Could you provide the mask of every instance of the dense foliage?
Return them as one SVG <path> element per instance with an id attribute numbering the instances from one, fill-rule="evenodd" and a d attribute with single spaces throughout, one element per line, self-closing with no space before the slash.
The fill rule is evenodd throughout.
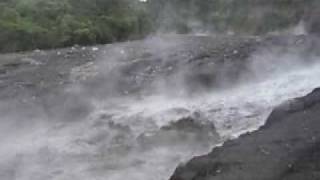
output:
<path id="1" fill-rule="evenodd" d="M 286 28 L 298 23 L 305 15 L 317 0 L 148 0 L 146 3 L 139 0 L 0 0 L 0 51 L 8 51 L 29 50 L 39 48 L 52 48 L 68 46 L 76 44 L 87 45 L 101 43 L 107 43 L 142 38 L 150 33 L 159 31 L 166 32 L 190 33 L 194 31 L 222 33 L 230 31 L 235 33 L 258 34 L 262 34 L 267 32 Z"/>
<path id="2" fill-rule="evenodd" d="M 81 44 L 86 45 L 100 43 L 106 43 L 130 39 L 139 38 L 149 32 L 150 24 L 147 18 L 145 8 L 141 6 L 139 1 L 131 0 L 8 0 L 4 1 L 0 2 L 0 51 L 5 51 L 28 50 L 38 48 L 51 48 L 67 46 L 75 44 Z"/>
<path id="3" fill-rule="evenodd" d="M 174 30 L 182 33 L 196 31 L 203 31 L 221 33 L 231 31 L 235 33 L 254 34 L 263 34 L 268 32 L 286 28 L 295 25 L 305 17 L 307 13 L 317 8 L 316 3 L 319 5 L 319 0 L 148 0 L 152 2 L 150 7 L 153 13 L 153 17 L 157 20 L 156 24 L 157 28 L 163 31 Z"/>

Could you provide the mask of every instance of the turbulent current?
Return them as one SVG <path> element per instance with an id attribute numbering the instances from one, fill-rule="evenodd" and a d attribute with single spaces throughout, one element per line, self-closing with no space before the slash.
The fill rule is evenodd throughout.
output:
<path id="1" fill-rule="evenodd" d="M 320 65 L 313 63 L 306 65 L 299 64 L 301 56 L 267 56 L 263 54 L 252 55 L 253 62 L 250 66 L 253 72 L 262 76 L 253 80 L 243 80 L 238 84 L 229 88 L 216 90 L 208 88 L 204 91 L 198 91 L 191 95 L 187 93 L 180 95 L 173 93 L 167 93 L 167 87 L 154 92 L 130 96 L 126 91 L 122 96 L 90 97 L 82 98 L 85 94 L 82 89 L 91 85 L 72 85 L 64 90 L 69 93 L 77 93 L 76 101 L 71 103 L 89 104 L 90 108 L 82 107 L 75 108 L 73 113 L 80 116 L 82 120 L 61 120 L 69 116 L 52 116 L 44 111 L 42 106 L 34 106 L 31 110 L 39 113 L 30 113 L 6 102 L 1 105 L 2 116 L 0 138 L 1 142 L 0 155 L 0 179 L 7 180 L 68 180 L 72 179 L 83 180 L 167 180 L 177 166 L 195 156 L 207 153 L 215 146 L 219 146 L 227 139 L 236 138 L 243 133 L 256 130 L 263 124 L 273 108 L 286 100 L 307 94 L 315 88 L 320 86 Z M 64 104 L 61 104 L 58 108 L 64 109 Z M 82 116 L 83 111 L 86 111 L 86 115 Z M 96 87 L 89 87 L 90 91 Z M 265 62 L 269 62 L 267 68 Z M 108 87 L 109 81 L 105 82 Z M 24 125 L 19 125 L 22 121 Z"/>

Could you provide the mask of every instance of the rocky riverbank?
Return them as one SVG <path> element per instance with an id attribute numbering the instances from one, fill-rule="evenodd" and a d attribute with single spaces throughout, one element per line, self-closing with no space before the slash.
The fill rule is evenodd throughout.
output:
<path id="1" fill-rule="evenodd" d="M 207 155 L 196 157 L 186 164 L 177 168 L 170 180 L 266 180 L 299 180 L 303 179 L 310 180 L 318 180 L 320 177 L 320 142 L 320 123 L 319 119 L 320 115 L 320 89 L 316 89 L 311 93 L 304 97 L 298 98 L 287 102 L 274 109 L 264 126 L 256 132 L 243 135 L 238 139 L 226 142 L 223 146 L 215 149 Z"/>

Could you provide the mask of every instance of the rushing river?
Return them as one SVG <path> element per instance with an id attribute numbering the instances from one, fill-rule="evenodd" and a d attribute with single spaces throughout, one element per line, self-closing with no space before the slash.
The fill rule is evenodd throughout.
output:
<path id="1" fill-rule="evenodd" d="M 2 115 L 0 159 L 0 179 L 7 180 L 123 180 L 167 180 L 179 164 L 185 162 L 194 156 L 209 152 L 214 146 L 221 145 L 226 139 L 235 138 L 246 132 L 255 130 L 263 124 L 273 108 L 288 99 L 305 95 L 320 85 L 320 65 L 316 64 L 301 66 L 292 66 L 290 57 L 286 56 L 280 57 L 270 56 L 268 60 L 273 62 L 276 68 L 270 70 L 266 76 L 250 82 L 240 84 L 235 87 L 217 91 L 207 91 L 191 96 L 166 93 L 160 91 L 132 97 L 127 95 L 114 97 L 85 98 L 74 101 L 88 102 L 90 106 L 86 116 L 81 120 L 67 121 L 60 120 L 69 116 L 49 116 L 42 111 L 41 107 L 35 107 L 36 111 L 42 112 L 40 116 L 26 113 L 16 113 L 19 109 L 3 112 L 9 105 L 1 105 Z M 65 89 L 70 93 L 82 88 L 76 85 Z M 259 67 L 264 70 L 263 63 L 256 63 L 253 67 Z M 21 121 L 26 125 L 18 126 Z M 17 108 L 12 104 L 11 109 Z M 74 112 L 81 114 L 81 110 Z M 286 63 L 277 63 L 284 60 Z M 27 124 L 24 119 L 29 119 Z M 300 60 L 296 57 L 295 62 Z M 279 57 L 278 61 L 273 60 Z M 259 56 L 255 57 L 259 61 Z"/>

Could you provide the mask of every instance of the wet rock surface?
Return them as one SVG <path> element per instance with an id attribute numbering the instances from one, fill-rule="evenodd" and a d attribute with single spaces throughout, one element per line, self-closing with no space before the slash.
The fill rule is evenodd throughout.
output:
<path id="1" fill-rule="evenodd" d="M 155 132 L 145 133 L 140 135 L 137 139 L 140 144 L 144 148 L 145 148 L 151 145 L 167 144 L 173 146 L 182 142 L 185 144 L 190 144 L 190 146 L 200 145 L 203 146 L 210 147 L 210 144 L 213 144 L 221 142 L 221 139 L 213 123 L 212 122 L 200 121 L 199 118 L 191 117 L 185 117 L 172 122 L 168 125 L 163 126 L 159 130 Z"/>
<path id="2" fill-rule="evenodd" d="M 298 98 L 288 102 L 274 109 L 264 126 L 258 131 L 240 136 L 239 139 L 228 141 L 221 147 L 215 148 L 212 152 L 207 155 L 196 157 L 187 163 L 178 167 L 170 179 L 171 180 L 253 180 L 261 179 L 268 180 L 299 180 L 303 179 L 316 180 L 320 178 L 320 156 L 319 152 L 320 140 L 320 125 L 319 121 L 320 109 L 320 90 L 316 89 L 311 93 L 304 97 Z"/>

